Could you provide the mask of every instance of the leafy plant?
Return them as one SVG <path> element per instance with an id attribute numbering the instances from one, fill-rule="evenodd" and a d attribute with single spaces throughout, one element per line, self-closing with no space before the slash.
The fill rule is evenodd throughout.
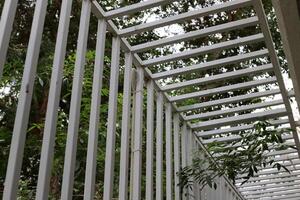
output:
<path id="1" fill-rule="evenodd" d="M 286 145 L 282 137 L 283 134 L 292 131 L 286 128 L 281 129 L 269 128 L 273 125 L 266 121 L 259 121 L 254 124 L 254 128 L 252 130 L 246 131 L 240 133 L 240 139 L 226 144 L 218 142 L 213 142 L 208 145 L 208 150 L 212 156 L 217 157 L 217 159 L 212 159 L 202 150 L 198 150 L 193 153 L 193 159 L 191 165 L 183 168 L 178 174 L 180 178 L 180 188 L 193 188 L 191 187 L 195 182 L 199 183 L 202 188 L 208 185 L 212 188 L 217 188 L 216 178 L 226 175 L 234 184 L 239 174 L 245 174 L 244 180 L 242 184 L 246 183 L 248 180 L 261 170 L 269 166 L 277 168 L 279 172 L 282 168 L 289 173 L 289 170 L 285 166 L 280 163 L 275 161 L 274 157 L 267 156 L 268 153 L 274 150 L 281 150 L 289 148 L 296 148 L 293 146 Z"/>

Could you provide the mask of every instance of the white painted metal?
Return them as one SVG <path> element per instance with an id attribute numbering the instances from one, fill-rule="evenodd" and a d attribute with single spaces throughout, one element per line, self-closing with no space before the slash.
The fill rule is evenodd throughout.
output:
<path id="1" fill-rule="evenodd" d="M 180 137 L 179 132 L 180 126 L 179 115 L 177 112 L 173 117 L 173 127 L 174 139 L 173 143 L 174 147 L 174 184 L 174 199 L 176 200 L 180 200 L 180 189 L 179 184 L 180 182 L 179 177 L 176 173 L 180 172 Z"/>
<path id="2" fill-rule="evenodd" d="M 79 30 L 76 57 L 75 68 L 74 72 L 72 90 L 70 111 L 69 118 L 68 128 L 67 141 L 65 153 L 64 166 L 62 185 L 61 194 L 61 200 L 68 200 L 72 199 L 74 179 L 74 175 L 76 159 L 77 144 L 80 113 L 81 101 L 82 90 L 84 71 L 85 61 L 87 46 L 91 8 L 91 2 L 88 0 L 84 0 L 82 3 L 82 7 Z"/>
<path id="3" fill-rule="evenodd" d="M 239 20 L 237 21 L 231 22 L 224 24 L 218 25 L 200 30 L 194 31 L 179 35 L 154 41 L 134 46 L 132 46 L 132 52 L 136 53 L 146 51 L 155 48 L 167 45 L 176 43 L 206 36 L 217 33 L 228 31 L 235 29 L 240 29 L 245 27 L 257 25 L 258 23 L 258 18 L 256 17 L 251 17 L 251 18 Z"/>
<path id="4" fill-rule="evenodd" d="M 116 120 L 117 112 L 117 105 L 118 87 L 119 71 L 120 49 L 120 37 L 113 37 L 112 52 L 112 57 L 110 81 L 109 105 L 108 112 L 109 113 L 107 125 L 107 132 L 106 147 L 105 168 L 104 183 L 104 187 L 103 200 L 111 200 L 113 195 L 113 185 L 114 171 L 115 149 Z"/>
<path id="5" fill-rule="evenodd" d="M 214 100 L 207 102 L 200 103 L 184 106 L 179 107 L 178 110 L 178 111 L 182 112 L 191 111 L 199 109 L 203 109 L 203 108 L 216 106 L 221 105 L 227 105 L 227 104 L 239 102 L 252 99 L 269 96 L 279 94 L 281 90 L 277 89 L 273 89 L 275 90 L 272 90 L 261 92 L 252 93 L 228 98 L 216 100 Z"/>
<path id="6" fill-rule="evenodd" d="M 156 80 L 166 78 L 183 74 L 186 74 L 198 71 L 211 69 L 214 68 L 222 66 L 240 62 L 257 58 L 267 56 L 269 51 L 265 50 L 259 50 L 261 51 L 256 51 L 249 53 L 229 57 L 215 60 L 198 64 L 190 66 L 173 69 L 167 71 L 156 73 L 151 75 L 151 78 Z"/>
<path id="7" fill-rule="evenodd" d="M 166 199 L 169 200 L 173 199 L 173 175 L 172 162 L 173 158 L 172 153 L 172 114 L 172 108 L 170 103 L 167 103 L 166 106 L 166 110 L 165 114 L 166 122 L 165 120 L 166 126 L 166 169 Z"/>
<path id="8" fill-rule="evenodd" d="M 154 148 L 153 140 L 154 142 L 154 84 L 152 80 L 147 81 L 147 123 L 146 128 L 147 126 L 146 153 L 146 200 L 153 200 L 154 195 L 153 194 L 154 190 L 153 187 L 154 183 L 153 178 L 154 174 L 153 172 L 154 162 L 153 158 Z"/>
<path id="9" fill-rule="evenodd" d="M 265 119 L 283 116 L 286 115 L 286 109 L 282 108 L 283 109 L 277 109 L 265 111 L 263 112 L 240 115 L 239 115 L 238 119 L 237 117 L 219 118 L 221 119 L 212 120 L 204 122 L 196 123 L 191 125 L 191 128 L 196 129 L 207 129 L 212 128 L 229 125 L 233 124 L 237 124 L 241 122 L 247 122 L 259 119 Z"/>
<path id="10" fill-rule="evenodd" d="M 265 102 L 261 103 L 253 104 L 242 106 L 220 110 L 209 112 L 208 112 L 201 114 L 191 115 L 185 116 L 185 120 L 203 119 L 212 117 L 221 116 L 225 116 L 234 113 L 238 113 L 244 111 L 248 111 L 263 108 L 267 108 L 271 106 L 275 106 L 278 105 L 283 104 L 283 101 L 281 100 L 274 100 L 276 101 Z"/>
<path id="11" fill-rule="evenodd" d="M 122 124 L 121 141 L 120 164 L 120 168 L 119 191 L 119 199 L 122 200 L 127 200 L 128 198 L 128 174 L 129 162 L 130 130 L 131 114 L 130 110 L 131 108 L 131 104 L 132 70 L 132 54 L 130 53 L 126 53 L 125 56 L 125 64 L 124 83 L 123 95 L 122 118 Z"/>
<path id="12" fill-rule="evenodd" d="M 90 119 L 89 130 L 89 137 L 87 155 L 86 169 L 85 180 L 85 186 L 84 199 L 89 200 L 94 198 L 95 188 L 95 184 L 97 161 L 98 139 L 99 125 L 99 121 L 101 98 L 101 94 L 103 74 L 105 46 L 106 30 L 106 20 L 98 20 L 98 26 L 97 41 L 95 62 L 94 73 L 93 78 L 94 76 L 93 85 L 92 98 Z"/>
<path id="13" fill-rule="evenodd" d="M 128 36 L 157 28 L 165 26 L 187 20 L 201 17 L 220 12 L 225 11 L 232 10 L 238 8 L 247 6 L 251 5 L 251 0 L 236 0 L 228 2 L 219 5 L 207 7 L 200 10 L 197 10 L 181 14 L 166 18 L 156 21 L 127 28 L 120 31 L 120 36 L 125 37 L 123 36 Z"/>
<path id="14" fill-rule="evenodd" d="M 263 34 L 255 34 L 257 35 L 253 35 L 232 40 L 224 42 L 218 43 L 212 45 L 186 51 L 179 53 L 169 55 L 151 59 L 141 62 L 142 66 L 147 67 L 160 64 L 178 60 L 189 58 L 194 56 L 201 55 L 213 52 L 230 48 L 237 46 L 254 43 L 260 42 L 264 40 Z"/>
<path id="15" fill-rule="evenodd" d="M 58 31 L 55 49 L 53 64 L 49 94 L 46 116 L 45 123 L 43 138 L 42 148 L 41 152 L 38 179 L 36 194 L 36 199 L 47 199 L 49 192 L 50 176 L 53 157 L 55 141 L 56 130 L 58 110 L 61 91 L 64 61 L 65 59 L 68 31 L 69 27 L 71 10 L 72 4 L 72 0 L 62 2 Z"/>
<path id="16" fill-rule="evenodd" d="M 156 117 L 156 186 L 156 200 L 162 200 L 163 198 L 163 94 L 160 92 L 158 92 L 157 94 L 157 98 Z"/>
<path id="17" fill-rule="evenodd" d="M 0 27 L 0 80 L 1 80 L 3 72 L 4 65 L 6 60 L 7 51 L 9 43 L 13 25 L 14 20 L 17 7 L 18 0 L 13 0 L 9 1 L 5 1 L 3 7 L 1 16 Z"/>
<path id="18" fill-rule="evenodd" d="M 269 193 L 273 192 L 289 190 L 294 189 L 298 189 L 300 185 L 300 182 L 296 182 L 292 181 L 294 182 L 282 183 L 273 185 L 268 187 L 263 187 L 265 186 L 260 187 L 260 189 L 256 189 L 258 190 L 253 192 L 248 191 L 243 194 L 246 196 L 251 195 L 255 195 Z"/>
<path id="19" fill-rule="evenodd" d="M 142 164 L 142 148 L 143 126 L 143 98 L 144 76 L 144 72 L 142 68 L 138 66 L 137 71 L 137 83 L 135 91 L 136 100 L 135 111 L 135 124 L 134 128 L 135 130 L 134 139 L 133 160 L 134 170 L 132 198 L 138 200 L 142 199 L 141 198 L 141 194 Z"/>
<path id="20" fill-rule="evenodd" d="M 24 148 L 26 137 L 29 116 L 34 84 L 39 53 L 46 12 L 47 6 L 47 0 L 38 0 L 36 3 L 29 41 L 22 80 L 21 88 L 18 99 L 18 103 L 11 142 L 10 151 L 7 168 L 5 180 L 5 185 L 3 195 L 3 199 L 12 200 L 16 199 L 19 178 L 21 170 Z M 1 26 L 0 28 L 8 28 L 8 32 L 12 22 L 11 20 L 4 22 L 6 19 L 6 15 L 13 15 L 10 17 L 14 17 L 15 9 L 15 2 L 5 2 L 6 6 L 1 19 Z M 4 45 L 3 52 L 0 52 L 1 54 L 5 54 L 5 44 L 1 44 L 1 46 Z M 1 40 L 4 39 L 9 39 L 2 36 Z M 10 35 L 10 33 L 6 33 L 5 35 Z M 10 11 L 12 13 L 6 13 Z M 1 27 L 4 25 L 6 25 L 5 27 Z M 11 16 L 7 16 L 8 18 Z"/>
<path id="21" fill-rule="evenodd" d="M 266 16 L 264 10 L 263 5 L 261 0 L 253 0 L 253 5 L 257 15 L 259 17 L 259 21 L 261 29 L 264 35 L 265 41 L 270 54 L 270 58 L 272 63 L 274 67 L 274 72 L 277 78 L 278 83 L 281 90 L 282 97 L 286 108 L 288 113 L 288 117 L 290 121 L 291 128 L 293 131 L 294 138 L 298 152 L 300 158 L 300 143 L 298 134 L 296 130 L 296 126 L 291 105 L 285 83 L 282 76 L 280 64 L 277 55 L 272 38 L 272 37 Z"/>
<path id="22" fill-rule="evenodd" d="M 164 5 L 172 2 L 176 0 L 149 0 L 147 1 L 134 4 L 124 7 L 106 12 L 105 15 L 106 20 L 118 17 L 122 17 L 131 14 L 148 9 L 155 7 Z"/>
<path id="23" fill-rule="evenodd" d="M 190 195 L 181 197 L 177 185 L 180 181 L 176 174 L 181 168 L 191 164 L 194 149 L 202 148 L 212 160 L 211 155 L 206 150 L 204 145 L 216 140 L 223 142 L 239 140 L 239 136 L 235 135 L 201 140 L 195 136 L 208 137 L 228 133 L 235 133 L 253 128 L 253 124 L 245 124 L 260 119 L 271 119 L 271 123 L 275 125 L 290 124 L 291 129 L 296 130 L 296 124 L 293 117 L 289 99 L 294 93 L 286 90 L 262 5 L 260 0 L 235 0 L 161 19 L 157 21 L 143 24 L 119 30 L 111 19 L 125 16 L 147 9 L 171 3 L 176 0 L 150 0 L 105 12 L 96 0 L 83 0 L 71 102 L 61 199 L 72 199 L 81 98 L 83 75 L 91 9 L 99 20 L 93 85 L 88 147 L 84 200 L 93 199 L 95 186 L 98 125 L 99 121 L 100 96 L 103 68 L 106 28 L 114 34 L 112 47 L 109 104 L 106 148 L 104 188 L 103 200 L 111 200 L 117 192 L 113 191 L 114 173 L 117 105 L 120 51 L 121 47 L 125 52 L 125 67 L 122 118 L 121 153 L 119 185 L 119 199 L 141 199 L 142 175 L 143 103 L 143 90 L 145 78 L 147 78 L 147 93 L 146 180 L 146 200 L 154 199 L 154 190 L 156 200 L 169 199 L 198 199 L 207 196 L 199 193 L 199 184 L 193 183 L 193 190 L 181 191 Z M 21 166 L 35 73 L 47 4 L 42 0 L 37 0 L 34 18 L 20 94 L 4 192 L 4 199 L 16 199 L 17 187 Z M 48 195 L 51 166 L 55 138 L 58 102 L 60 93 L 62 71 L 68 32 L 70 12 L 72 1 L 63 2 L 53 68 L 47 114 L 36 199 L 46 199 Z M 274 199 L 296 199 L 300 194 L 291 194 L 298 191 L 294 183 L 300 182 L 299 162 L 296 149 L 278 150 L 272 147 L 272 152 L 265 155 L 284 163 L 291 170 L 291 174 L 268 167 L 262 170 L 244 186 L 240 186 L 244 174 L 240 174 L 236 184 L 249 198 Z M 137 45 L 132 47 L 124 37 L 185 21 L 253 5 L 257 15 L 249 18 L 218 25 L 172 37 Z M 257 25 L 259 21 L 262 33 L 174 54 L 142 61 L 137 53 L 172 44 L 223 32 Z M 265 41 L 267 49 L 252 52 L 180 68 L 172 66 L 168 71 L 152 74 L 148 67 L 234 47 Z M 272 63 L 264 65 L 168 85 L 161 86 L 157 80 L 225 66 L 267 56 L 270 56 Z M 268 72 L 274 70 L 276 77 L 268 78 L 174 96 L 170 96 L 165 92 L 254 74 Z M 13 19 L 7 15 L 15 16 L 16 1 L 5 2 L 0 25 L 0 77 L 5 60 Z M 254 93 L 178 107 L 176 103 L 181 101 L 270 84 L 278 83 L 279 89 Z M 240 193 L 226 177 L 221 177 L 219 190 L 206 190 L 208 199 L 243 199 Z M 273 96 L 281 93 L 282 99 L 227 109 L 190 115 L 192 111 L 259 98 Z M 282 104 L 286 107 L 282 109 L 275 109 L 230 117 L 230 114 L 276 106 Z M 290 135 L 283 136 L 288 144 L 300 146 L 297 134 L 294 130 L 294 141 Z M 186 121 L 207 119 L 220 116 L 223 118 L 190 124 Z M 153 180 L 154 172 L 154 147 L 156 150 L 156 184 Z M 156 148 L 154 145 L 154 115 L 156 110 Z M 130 184 L 128 188 L 129 158 L 131 157 Z M 137 69 L 136 80 L 132 73 L 132 63 Z M 157 95 L 155 111 L 154 108 L 154 91 Z M 131 87 L 135 87 L 135 94 L 131 97 Z M 180 122 L 183 124 L 180 139 L 179 134 Z M 132 151 L 129 157 L 130 136 Z M 164 188 L 164 176 L 166 176 L 166 188 Z M 166 143 L 162 142 L 166 132 Z M 164 173 L 164 160 L 166 164 L 166 172 Z M 164 133 L 164 113 L 166 126 Z M 203 130 L 200 132 L 191 132 L 195 130 Z M 131 104 L 133 110 L 131 119 Z M 237 149 L 241 145 L 236 144 Z M 287 161 L 293 159 L 293 163 Z M 164 143 L 166 148 L 164 153 Z"/>
<path id="24" fill-rule="evenodd" d="M 261 85 L 271 84 L 276 82 L 276 78 L 275 77 L 271 77 L 271 78 L 264 79 L 246 82 L 243 83 L 226 86 L 216 88 L 207 90 L 189 93 L 172 97 L 170 97 L 170 101 L 173 102 L 178 101 L 182 101 L 188 99 L 195 98 L 212 95 L 220 93 L 224 93 L 230 91 L 241 89 L 249 88 L 254 87 Z"/>
<path id="25" fill-rule="evenodd" d="M 181 168 L 183 168 L 187 166 L 187 125 L 184 121 L 181 129 Z M 186 196 L 186 192 L 187 192 L 185 188 L 183 188 L 182 195 L 182 199 L 187 199 Z"/>
<path id="26" fill-rule="evenodd" d="M 266 65 L 250 68 L 248 68 L 231 72 L 224 73 L 212 76 L 201 78 L 189 80 L 182 82 L 175 83 L 167 85 L 162 87 L 162 91 L 168 91 L 181 89 L 185 87 L 201 85 L 208 84 L 214 82 L 223 81 L 229 79 L 234 79 L 234 78 L 246 76 L 271 71 L 273 67 L 272 68 L 272 64 L 268 64 Z"/>
<path id="27" fill-rule="evenodd" d="M 216 135 L 230 133 L 236 133 L 236 132 L 248 130 L 253 128 L 255 126 L 252 124 L 248 125 L 242 125 L 231 127 L 232 128 L 217 129 L 209 131 L 198 132 L 197 135 L 201 137 L 213 136 Z M 269 122 L 270 124 L 275 125 L 280 125 L 289 123 L 289 120 L 287 119 L 282 119 L 280 120 L 274 120 Z"/>

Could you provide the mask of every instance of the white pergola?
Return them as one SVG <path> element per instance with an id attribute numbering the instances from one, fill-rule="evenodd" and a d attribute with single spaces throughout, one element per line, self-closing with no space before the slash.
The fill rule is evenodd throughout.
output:
<path id="1" fill-rule="evenodd" d="M 207 7 L 122 29 L 118 28 L 111 20 L 130 14 L 175 2 L 175 0 L 150 0 L 105 12 L 96 0 L 83 0 L 77 46 L 72 92 L 61 194 L 61 199 L 66 200 L 72 199 L 81 99 L 87 42 L 91 17 L 98 18 L 98 27 L 91 109 L 84 196 L 85 200 L 94 199 L 95 187 L 98 130 L 100 106 L 106 34 L 113 33 L 110 75 L 109 106 L 109 115 L 107 121 L 107 138 L 105 151 L 106 155 L 104 185 L 103 200 L 111 200 L 115 195 L 113 189 L 115 154 L 117 104 L 118 86 L 120 66 L 120 56 L 125 56 L 124 86 L 122 112 L 121 154 L 118 199 L 123 200 L 130 199 L 135 200 L 144 199 L 148 200 L 195 199 L 219 200 L 248 199 L 296 200 L 300 198 L 300 146 L 297 130 L 298 123 L 294 119 L 290 98 L 295 97 L 299 99 L 298 85 L 295 90 L 287 91 L 261 0 L 233 0 Z M 222 177 L 218 179 L 219 186 L 216 191 L 207 187 L 200 191 L 200 187 L 195 183 L 192 191 L 185 191 L 189 195 L 181 196 L 178 184 L 180 180 L 176 174 L 181 168 L 191 164 L 194 149 L 206 149 L 205 145 L 215 142 L 227 142 L 240 140 L 239 132 L 252 129 L 256 120 L 268 120 L 272 125 L 290 127 L 293 131 L 283 135 L 283 140 L 299 149 L 274 150 L 267 155 L 289 168 L 290 173 L 267 167 L 261 170 L 245 184 L 241 185 L 244 175 L 240 173 L 238 181 L 234 186 L 228 178 Z M 4 191 L 3 200 L 16 200 L 31 102 L 48 0 L 37 0 L 28 47 L 15 121 Z M 57 117 L 69 25 L 72 0 L 62 0 L 61 10 L 51 80 L 44 132 L 36 196 L 37 200 L 48 199 L 51 171 L 56 133 Z M 250 7 L 256 12 L 255 16 L 235 21 L 132 46 L 127 39 L 133 35 L 193 19 L 227 11 L 236 10 L 244 7 Z M 215 34 L 248 27 L 260 27 L 260 33 L 168 55 L 143 60 L 140 55 L 149 50 Z M 259 42 L 265 42 L 265 47 L 256 51 L 178 68 L 172 66 L 164 71 L 155 73 L 149 69 L 158 65 Z M 2 73 L 18 0 L 5 0 L 0 23 L 0 78 Z M 270 59 L 270 63 L 176 83 L 162 84 L 171 78 L 217 68 L 228 65 L 266 57 Z M 271 71 L 268 76 L 237 84 L 226 84 L 220 87 L 204 89 L 197 88 L 197 91 L 175 95 L 171 92 L 193 87 Z M 186 105 L 181 103 L 194 99 L 256 87 L 263 88 L 258 91 L 236 96 Z M 271 98 L 271 100 L 230 108 L 227 105 L 259 98 Z M 146 194 L 142 196 L 141 190 L 143 172 L 145 174 Z M 225 105 L 225 109 L 203 112 L 204 109 Z M 146 172 L 142 171 L 142 156 L 146 153 Z M 291 52 L 288 55 L 288 62 L 300 58 Z M 144 99 L 144 91 L 147 92 L 146 103 L 147 113 L 143 113 Z M 146 146 L 142 146 L 144 133 L 146 136 Z M 279 0 L 275 0 L 277 11 L 280 7 Z M 271 84 L 276 85 L 267 90 L 264 86 Z M 297 72 L 291 77 L 298 80 Z M 287 24 L 282 20 L 280 28 Z M 215 158 L 206 151 L 211 160 Z M 146 122 L 143 122 L 143 115 L 146 115 Z M 293 51 L 287 46 L 286 51 Z M 146 131 L 142 128 L 146 123 Z"/>

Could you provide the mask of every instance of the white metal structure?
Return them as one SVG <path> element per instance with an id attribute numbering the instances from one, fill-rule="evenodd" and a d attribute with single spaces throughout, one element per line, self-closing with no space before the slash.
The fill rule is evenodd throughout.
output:
<path id="1" fill-rule="evenodd" d="M 96 162 L 100 107 L 106 36 L 108 32 L 113 33 L 110 75 L 109 106 L 109 115 L 107 121 L 107 138 L 105 151 L 106 155 L 104 185 L 103 200 L 110 200 L 117 197 L 123 200 L 202 199 L 207 200 L 276 199 L 300 199 L 300 143 L 289 97 L 296 96 L 292 90 L 287 92 L 261 0 L 234 0 L 189 12 L 163 18 L 159 20 L 122 29 L 118 29 L 112 20 L 116 18 L 155 7 L 176 2 L 175 0 L 150 0 L 105 12 L 96 0 L 82 0 L 82 6 L 73 83 L 61 196 L 62 200 L 72 200 L 82 88 L 90 18 L 95 16 L 98 20 L 98 27 L 94 78 L 93 87 L 90 119 L 84 196 L 85 200 L 94 199 L 95 190 Z M 189 195 L 183 195 L 178 186 L 180 180 L 176 174 L 179 170 L 192 162 L 193 151 L 200 148 L 205 150 L 205 145 L 215 141 L 224 142 L 239 140 L 238 132 L 253 129 L 253 121 L 268 119 L 275 126 L 288 125 L 293 131 L 284 135 L 284 139 L 299 149 L 274 150 L 268 155 L 287 165 L 291 173 L 265 168 L 246 184 L 241 185 L 243 174 L 234 186 L 225 176 L 218 179 L 219 186 L 216 191 L 206 186 L 202 191 L 196 183 L 191 191 L 183 191 Z M 21 168 L 35 75 L 47 6 L 47 0 L 37 0 L 20 93 L 7 170 L 3 200 L 16 200 Z M 67 41 L 72 0 L 62 2 L 52 73 L 51 82 L 46 116 L 36 197 L 37 200 L 48 199 L 50 176 L 53 157 L 62 73 Z M 194 31 L 136 45 L 131 45 L 127 39 L 133 35 L 189 20 L 227 11 L 236 10 L 244 7 L 251 8 L 255 14 L 251 17 Z M 260 33 L 185 51 L 144 60 L 141 55 L 149 50 L 228 31 L 259 26 Z M 263 42 L 266 46 L 254 51 L 183 67 L 172 66 L 160 72 L 152 73 L 150 69 L 159 65 L 233 48 Z M 121 157 L 118 195 L 114 190 L 114 173 L 118 84 L 120 67 L 120 58 L 124 54 L 125 60 L 123 102 L 122 107 Z M 4 65 L 9 39 L 18 0 L 5 0 L 0 23 L 0 78 Z M 206 77 L 191 79 L 182 82 L 167 84 L 170 78 L 217 68 L 228 65 L 265 57 L 270 57 L 270 62 L 260 66 L 254 66 Z M 233 79 L 267 72 L 271 75 L 237 84 L 231 84 L 224 82 Z M 275 96 L 280 97 L 275 100 L 230 107 L 235 103 Z M 261 88 L 271 84 L 276 85 L 269 90 L 264 89 L 241 95 L 234 95 L 234 91 L 251 88 Z M 142 177 L 142 159 L 145 152 L 146 158 L 145 184 L 146 188 L 145 195 L 141 193 Z M 209 97 L 224 93 L 229 94 L 227 98 L 203 101 L 204 97 Z M 207 88 L 198 86 L 223 81 L 223 86 Z M 193 87 L 192 92 L 186 92 L 186 87 Z M 147 113 L 142 113 L 145 100 Z M 214 110 L 215 106 L 223 106 L 223 109 Z M 144 100 L 144 90 L 148 94 Z M 146 131 L 142 124 L 146 123 Z M 197 99 L 201 101 L 190 101 Z"/>

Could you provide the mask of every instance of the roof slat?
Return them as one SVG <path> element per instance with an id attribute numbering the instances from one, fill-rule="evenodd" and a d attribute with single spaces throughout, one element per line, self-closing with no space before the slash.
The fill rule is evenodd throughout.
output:
<path id="1" fill-rule="evenodd" d="M 232 30 L 236 29 L 240 29 L 245 27 L 257 25 L 258 23 L 258 18 L 256 17 L 249 17 L 251 18 L 243 19 L 239 20 L 219 25 L 217 25 L 199 30 L 194 31 L 179 35 L 154 41 L 132 46 L 132 52 L 137 53 L 146 51 L 155 48 L 176 43 L 194 39 L 204 37 L 213 34 Z"/>
<path id="2" fill-rule="evenodd" d="M 190 50 L 185 51 L 180 53 L 177 53 L 169 55 L 142 61 L 142 66 L 147 67 L 160 64 L 183 59 L 190 58 L 196 56 L 205 54 L 230 48 L 238 46 L 243 45 L 259 42 L 263 41 L 265 39 L 264 38 L 263 34 L 259 33 L 260 34 L 257 34 L 232 40 L 227 41 L 219 43 Z"/>
<path id="3" fill-rule="evenodd" d="M 251 81 L 237 84 L 226 86 L 210 89 L 201 91 L 184 94 L 176 96 L 170 97 L 170 101 L 172 102 L 176 102 L 181 101 L 188 99 L 197 98 L 207 96 L 211 96 L 215 94 L 223 93 L 231 91 L 243 89 L 248 88 L 255 87 L 260 85 L 271 84 L 276 82 L 276 78 L 275 77 L 271 77 L 271 78 L 264 79 Z"/>
<path id="4" fill-rule="evenodd" d="M 226 80 L 244 76 L 249 75 L 265 72 L 267 72 L 271 71 L 273 67 L 272 64 L 268 64 L 264 65 L 255 67 L 238 70 L 230 72 L 222 73 L 220 74 L 207 77 L 190 80 L 167 85 L 162 87 L 162 91 L 168 91 L 175 90 L 190 86 L 194 86 L 198 85 L 207 84 L 214 82 Z"/>
<path id="5" fill-rule="evenodd" d="M 189 20 L 195 18 L 203 17 L 212 14 L 220 12 L 232 10 L 243 7 L 248 6 L 252 4 L 252 0 L 234 0 L 217 5 L 204 8 L 197 10 L 192 11 L 177 15 L 161 19 L 157 21 L 152 22 L 134 26 L 129 28 L 124 29 L 120 31 L 120 37 L 124 37 L 155 29 L 161 27 L 180 22 Z"/>

